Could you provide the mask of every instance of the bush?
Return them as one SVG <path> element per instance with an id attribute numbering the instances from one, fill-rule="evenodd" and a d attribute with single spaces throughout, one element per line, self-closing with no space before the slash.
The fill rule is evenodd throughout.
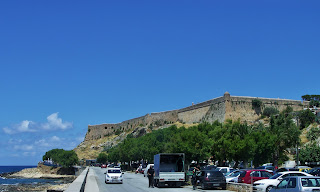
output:
<path id="1" fill-rule="evenodd" d="M 262 101 L 258 99 L 253 99 L 252 102 L 252 107 L 255 108 L 260 108 L 262 105 Z"/>
<path id="2" fill-rule="evenodd" d="M 304 128 L 309 126 L 311 123 L 315 122 L 316 118 L 315 114 L 314 114 L 308 109 L 306 110 L 300 111 L 298 115 L 300 122 L 300 128 Z"/>
<path id="3" fill-rule="evenodd" d="M 276 114 L 280 114 L 279 113 L 278 109 L 277 109 L 273 107 L 266 107 L 263 112 L 263 116 L 264 115 L 269 117 Z"/>
<path id="4" fill-rule="evenodd" d="M 313 141 L 314 141 L 318 138 L 320 137 L 320 129 L 316 127 L 312 127 L 308 133 L 307 132 L 307 136 L 308 140 Z"/>
<path id="5" fill-rule="evenodd" d="M 42 159 L 44 160 L 51 159 L 56 163 L 63 166 L 64 167 L 70 167 L 73 165 L 79 164 L 78 163 L 79 160 L 77 155 L 73 150 L 67 151 L 66 151 L 62 149 L 53 149 L 47 152 L 46 152 Z"/>

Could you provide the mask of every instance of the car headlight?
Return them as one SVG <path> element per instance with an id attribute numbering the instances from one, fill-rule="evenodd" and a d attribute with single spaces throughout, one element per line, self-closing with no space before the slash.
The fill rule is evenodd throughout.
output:
<path id="1" fill-rule="evenodd" d="M 122 175 L 120 175 L 120 178 L 122 178 Z"/>
<path id="2" fill-rule="evenodd" d="M 110 178 L 111 177 L 107 174 L 106 173 L 106 177 Z"/>

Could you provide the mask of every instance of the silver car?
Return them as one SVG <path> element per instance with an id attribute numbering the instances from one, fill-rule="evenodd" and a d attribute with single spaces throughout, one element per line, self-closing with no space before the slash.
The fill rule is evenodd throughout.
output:
<path id="1" fill-rule="evenodd" d="M 318 191 L 320 192 L 320 177 L 306 176 L 294 176 L 290 177 L 287 177 L 282 180 L 277 186 L 270 190 L 272 191 L 269 192 L 303 192 L 310 191 L 314 192 Z"/>

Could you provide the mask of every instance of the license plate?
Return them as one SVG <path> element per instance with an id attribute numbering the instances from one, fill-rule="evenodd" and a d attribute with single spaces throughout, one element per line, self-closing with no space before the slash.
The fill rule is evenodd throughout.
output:
<path id="1" fill-rule="evenodd" d="M 214 184 L 211 186 L 219 186 L 221 184 Z"/>

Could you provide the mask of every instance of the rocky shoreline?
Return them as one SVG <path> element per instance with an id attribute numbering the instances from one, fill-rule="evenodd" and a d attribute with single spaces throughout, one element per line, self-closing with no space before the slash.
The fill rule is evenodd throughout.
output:
<path id="1" fill-rule="evenodd" d="M 65 190 L 74 180 L 77 177 L 73 175 L 63 175 L 57 174 L 55 168 L 49 167 L 43 167 L 44 166 L 35 168 L 30 168 L 24 169 L 18 172 L 4 173 L 0 174 L 0 178 L 1 177 L 5 179 L 44 179 L 49 181 L 47 182 L 38 182 L 27 184 L 2 185 L 0 185 L 0 192 L 13 192 L 17 191 L 22 192 L 20 191 L 27 192 L 61 192 Z"/>

